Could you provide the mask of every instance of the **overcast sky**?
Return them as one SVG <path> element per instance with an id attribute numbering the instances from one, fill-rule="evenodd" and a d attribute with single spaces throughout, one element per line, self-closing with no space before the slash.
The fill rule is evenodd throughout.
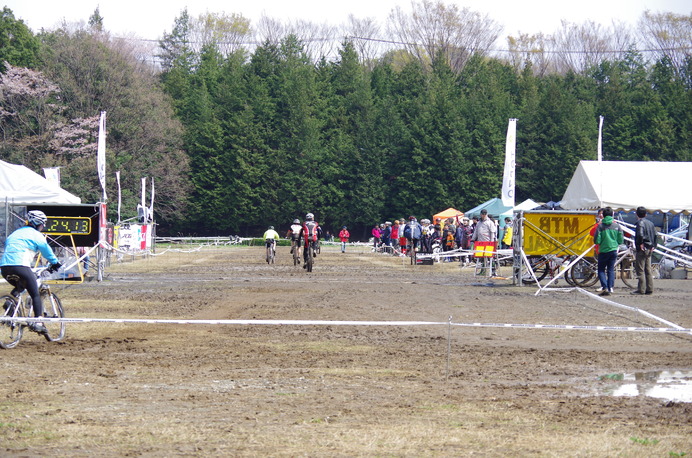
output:
<path id="1" fill-rule="evenodd" d="M 21 19 L 35 32 L 54 28 L 64 20 L 70 22 L 87 21 L 98 6 L 104 21 L 104 28 L 117 36 L 133 34 L 141 38 L 156 39 L 161 37 L 164 31 L 171 31 L 175 19 L 186 6 L 193 17 L 208 11 L 241 14 L 255 23 L 263 14 L 283 21 L 300 19 L 335 25 L 345 23 L 349 13 L 358 18 L 374 18 L 383 26 L 393 7 L 399 6 L 407 12 L 411 12 L 411 2 L 399 0 L 263 0 L 246 1 L 212 0 L 201 1 L 175 0 L 5 0 L 3 4 L 12 10 L 16 18 Z M 505 27 L 501 36 L 516 35 L 518 31 L 526 33 L 552 33 L 559 28 L 562 18 L 575 24 L 590 20 L 608 27 L 614 19 L 634 26 L 644 10 L 690 15 L 692 11 L 691 0 L 446 0 L 445 4 L 453 4 L 486 14 Z"/>

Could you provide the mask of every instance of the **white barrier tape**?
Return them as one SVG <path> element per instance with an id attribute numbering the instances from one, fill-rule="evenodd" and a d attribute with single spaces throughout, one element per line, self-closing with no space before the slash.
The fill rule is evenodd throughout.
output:
<path id="1" fill-rule="evenodd" d="M 668 328 L 630 327 L 591 325 L 510 324 L 506 323 L 465 323 L 443 322 L 411 321 L 338 321 L 316 320 L 199 320 L 153 319 L 130 319 L 96 318 L 23 318 L 0 317 L 0 322 L 13 321 L 24 323 L 36 322 L 53 323 L 63 322 L 68 323 L 113 323 L 120 324 L 124 323 L 133 324 L 190 324 L 213 325 L 288 325 L 345 326 L 436 326 L 447 325 L 465 327 L 519 328 L 524 329 L 551 329 L 574 330 L 603 331 L 658 332 L 667 333 L 681 333 L 692 332 L 692 330 L 678 327 Z"/>
<path id="2" fill-rule="evenodd" d="M 659 317 L 639 308 L 618 303 L 614 301 L 607 299 L 604 297 L 578 287 L 570 288 L 554 289 L 556 288 L 547 289 L 547 291 L 576 291 L 607 304 L 630 311 L 636 312 L 653 319 L 678 330 L 684 330 L 681 332 L 686 332 L 681 326 Z M 541 290 L 546 292 L 546 289 Z"/>

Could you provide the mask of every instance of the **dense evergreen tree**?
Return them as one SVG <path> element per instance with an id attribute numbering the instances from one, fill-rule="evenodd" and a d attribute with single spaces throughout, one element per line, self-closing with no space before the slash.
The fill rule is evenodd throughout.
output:
<path id="1" fill-rule="evenodd" d="M 155 177 L 160 230 L 201 234 L 258 234 L 270 224 L 282 228 L 311 211 L 330 230 L 347 224 L 355 238 L 364 238 L 372 224 L 413 215 L 423 219 L 451 205 L 463 211 L 500 194 L 508 118 L 517 118 L 517 201 L 530 197 L 539 201 L 560 200 L 579 160 L 595 160 L 599 115 L 604 115 L 603 150 L 605 160 L 691 161 L 692 99 L 692 59 L 674 59 L 665 53 L 649 65 L 635 48 L 578 73 L 546 74 L 547 66 L 536 72 L 529 62 L 520 70 L 506 62 L 480 54 L 465 54 L 463 67 L 450 67 L 449 54 L 430 52 L 424 62 L 404 50 L 393 50 L 380 59 L 362 63 L 353 43 L 343 42 L 336 60 L 312 62 L 303 43 L 295 35 L 277 36 L 248 52 L 239 43 L 213 39 L 200 44 L 193 37 L 200 26 L 184 10 L 161 41 L 157 73 L 138 59 L 125 41 L 112 40 L 103 29 L 104 22 L 96 10 L 89 29 L 59 30 L 41 35 L 41 44 L 6 7 L 0 20 L 0 57 L 13 64 L 11 76 L 0 77 L 0 156 L 33 166 L 62 165 L 65 186 L 87 201 L 96 200 L 100 190 L 92 166 L 95 129 L 88 127 L 101 109 L 109 112 L 109 170 L 125 170 L 125 205 L 134 208 L 141 176 Z M 244 25 L 241 17 L 229 30 Z M 40 73 L 22 67 L 39 67 Z"/>

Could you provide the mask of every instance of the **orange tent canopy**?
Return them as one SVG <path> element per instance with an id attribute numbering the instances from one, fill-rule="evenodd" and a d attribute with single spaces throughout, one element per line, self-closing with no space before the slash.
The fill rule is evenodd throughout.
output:
<path id="1" fill-rule="evenodd" d="M 434 215 L 432 219 L 433 225 L 438 218 L 443 221 L 449 218 L 454 218 L 458 222 L 459 218 L 463 217 L 464 213 L 451 207 L 447 209 Z"/>

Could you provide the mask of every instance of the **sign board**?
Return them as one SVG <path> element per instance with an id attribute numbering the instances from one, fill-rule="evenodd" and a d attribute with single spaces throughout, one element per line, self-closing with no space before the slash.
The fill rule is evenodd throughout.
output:
<path id="1" fill-rule="evenodd" d="M 588 213 L 563 213 L 551 211 L 540 213 L 528 212 L 524 213 L 522 248 L 527 256 L 552 254 L 559 255 L 579 255 L 594 245 L 590 232 L 595 224 L 594 214 Z M 592 248 L 586 256 L 593 256 Z"/>
<path id="2" fill-rule="evenodd" d="M 101 204 L 91 205 L 39 205 L 26 205 L 26 211 L 39 210 L 45 213 L 48 219 L 47 223 L 43 232 L 49 236 L 49 244 L 56 246 L 72 245 L 70 237 L 74 239 L 74 246 L 88 247 L 96 245 L 99 241 L 101 219 L 105 219 L 105 204 L 102 208 Z"/>
<path id="3" fill-rule="evenodd" d="M 151 225 L 130 224 L 116 227 L 115 230 L 116 238 L 117 242 L 116 247 L 121 250 L 126 251 L 144 251 L 151 248 Z"/>

